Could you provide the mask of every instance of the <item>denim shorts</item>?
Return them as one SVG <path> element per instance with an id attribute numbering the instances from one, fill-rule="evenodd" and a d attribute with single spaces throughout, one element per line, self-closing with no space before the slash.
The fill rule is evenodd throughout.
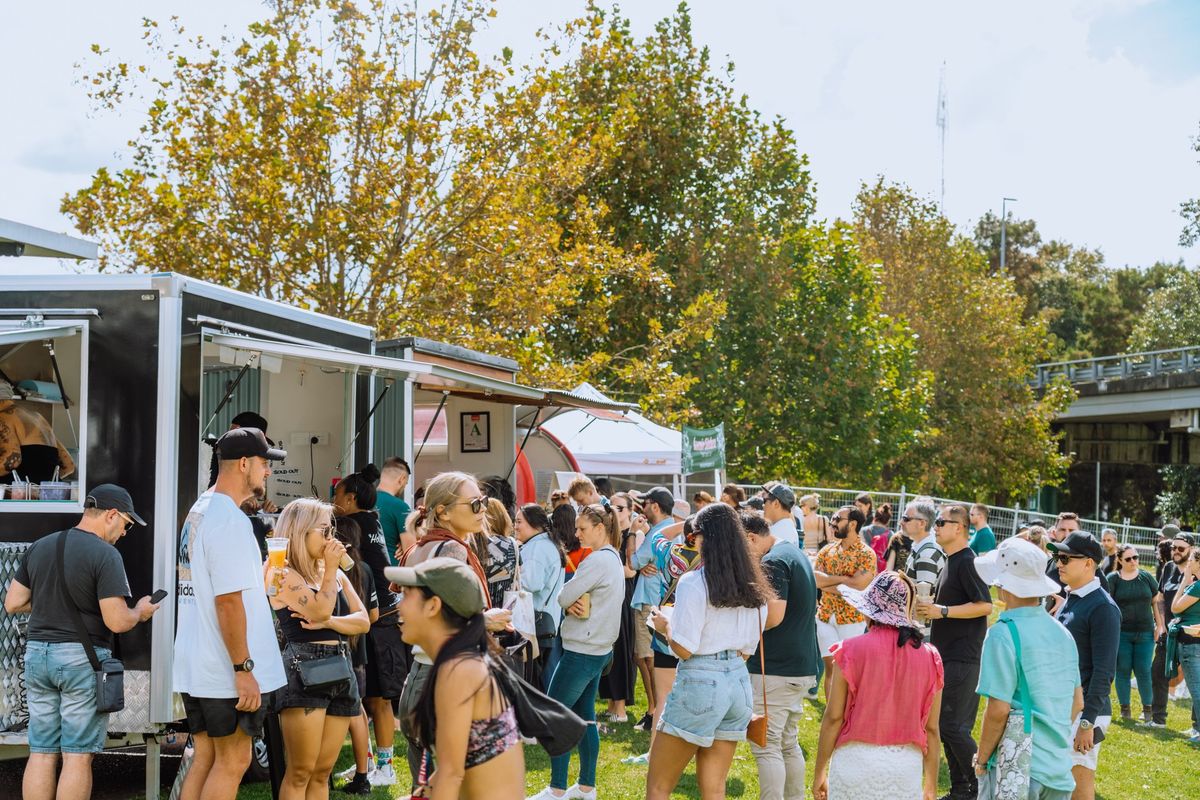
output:
<path id="1" fill-rule="evenodd" d="M 680 660 L 674 684 L 667 698 L 657 729 L 701 747 L 711 746 L 714 740 L 741 741 L 746 738 L 746 729 L 752 717 L 753 709 L 752 689 L 744 660 L 738 652 L 730 650 L 710 655 L 696 655 Z"/>
<path id="2" fill-rule="evenodd" d="M 275 698 L 275 711 L 281 711 L 291 708 L 309 708 L 324 709 L 328 716 L 357 717 L 362 710 L 358 684 L 350 664 L 350 655 L 346 645 L 327 645 L 307 643 L 287 643 L 282 654 L 288 683 L 277 692 Z M 301 680 L 296 661 L 304 661 L 339 654 L 345 658 L 351 677 L 341 683 L 315 691 L 305 688 Z"/>
<path id="3" fill-rule="evenodd" d="M 82 644 L 29 641 L 26 646 L 24 673 L 29 715 L 28 741 L 31 753 L 51 754 L 60 753 L 79 754 L 100 752 L 103 748 L 109 715 L 96 713 L 95 673 Z M 111 650 L 95 646 L 96 657 L 102 661 L 111 657 Z"/>

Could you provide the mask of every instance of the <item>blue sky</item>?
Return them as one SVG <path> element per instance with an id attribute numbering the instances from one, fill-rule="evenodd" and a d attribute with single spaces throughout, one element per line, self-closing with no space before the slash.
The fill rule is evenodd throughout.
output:
<path id="1" fill-rule="evenodd" d="M 1102 249 L 1110 264 L 1148 265 L 1156 260 L 1178 260 L 1200 267 L 1200 248 L 1178 248 L 1179 202 L 1200 195 L 1200 167 L 1190 142 L 1200 131 L 1200 0 L 1014 0 L 1003 5 L 947 0 L 896 3 L 883 0 L 747 0 L 737 3 L 697 0 L 692 5 L 695 37 L 719 58 L 736 61 L 736 85 L 765 114 L 782 116 L 795 131 L 817 182 L 818 212 L 828 218 L 847 215 L 858 186 L 880 174 L 936 199 L 939 179 L 936 105 L 939 69 L 946 62 L 950 120 L 946 152 L 946 214 L 965 228 L 1006 196 L 1018 198 L 1012 212 L 1037 219 L 1044 236 Z M 123 0 L 117 3 L 24 3 L 6 8 L 6 44 L 0 51 L 0 74 L 6 75 L 7 122 L 0 130 L 0 216 L 69 233 L 71 222 L 57 211 L 61 195 L 85 185 L 96 166 L 113 163 L 140 121 L 136 110 L 119 116 L 91 114 L 75 67 L 95 41 L 133 62 L 140 58 L 140 17 L 179 15 L 191 30 L 213 38 L 225 27 L 236 32 L 267 9 L 252 0 Z M 500 0 L 498 17 L 480 39 L 481 48 L 493 52 L 510 45 L 519 59 L 535 46 L 533 31 L 579 13 L 583 0 Z M 623 9 L 641 34 L 676 7 L 675 0 L 636 0 Z"/>

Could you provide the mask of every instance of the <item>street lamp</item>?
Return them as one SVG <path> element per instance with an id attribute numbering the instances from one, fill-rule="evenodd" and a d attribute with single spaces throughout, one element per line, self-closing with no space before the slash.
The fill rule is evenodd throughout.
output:
<path id="1" fill-rule="evenodd" d="M 1002 200 L 1002 219 L 1001 230 L 1000 253 L 1000 269 L 1002 273 L 1006 267 L 1006 225 L 1007 221 L 1006 202 L 1016 202 L 1015 198 L 1004 197 Z"/>

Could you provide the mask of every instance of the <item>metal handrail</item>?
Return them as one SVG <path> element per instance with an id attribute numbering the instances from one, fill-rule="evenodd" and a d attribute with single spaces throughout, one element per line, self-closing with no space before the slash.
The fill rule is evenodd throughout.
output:
<path id="1" fill-rule="evenodd" d="M 1072 384 L 1094 383 L 1110 379 L 1151 376 L 1200 370 L 1200 346 L 1189 347 L 1121 354 L 1076 360 L 1042 363 L 1035 366 L 1031 383 L 1036 388 L 1045 388 L 1054 378 L 1065 377 Z"/>

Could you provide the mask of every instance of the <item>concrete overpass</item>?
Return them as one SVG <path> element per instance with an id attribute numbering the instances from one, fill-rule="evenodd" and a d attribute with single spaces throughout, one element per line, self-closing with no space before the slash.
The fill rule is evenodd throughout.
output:
<path id="1" fill-rule="evenodd" d="M 1078 393 L 1074 401 L 1055 422 L 1066 434 L 1066 449 L 1076 454 L 1076 461 L 1135 464 L 1200 464 L 1200 385 L 1200 346 L 1179 349 L 1116 355 L 1078 361 L 1043 364 L 1036 366 L 1033 385 L 1043 391 L 1052 381 L 1066 379 Z"/>

